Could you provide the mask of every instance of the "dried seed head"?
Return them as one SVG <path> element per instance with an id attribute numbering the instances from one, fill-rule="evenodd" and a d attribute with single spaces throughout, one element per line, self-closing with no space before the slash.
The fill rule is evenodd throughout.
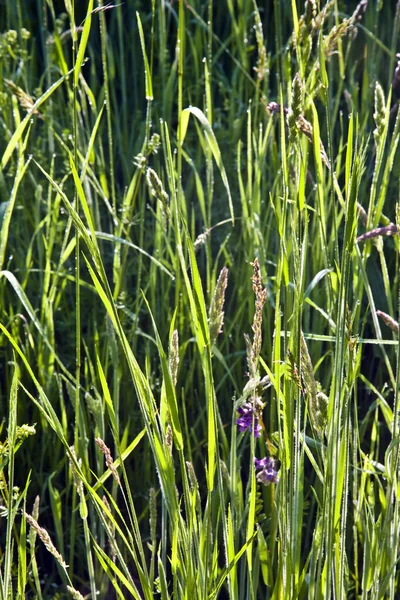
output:
<path id="1" fill-rule="evenodd" d="M 368 0 L 361 0 L 361 1 L 356 8 L 352 16 L 348 19 L 344 19 L 339 25 L 334 27 L 324 39 L 324 49 L 328 59 L 336 50 L 339 39 L 350 33 L 356 34 L 356 26 L 361 20 L 367 8 Z"/>
<path id="2" fill-rule="evenodd" d="M 42 117 L 43 115 L 37 110 L 34 107 L 35 102 L 31 96 L 9 79 L 4 79 L 4 81 L 11 90 L 18 100 L 21 106 L 27 111 Z"/>
<path id="3" fill-rule="evenodd" d="M 305 119 L 303 115 L 300 115 L 297 120 L 296 124 L 298 128 L 307 138 L 313 144 L 313 128 L 310 122 Z M 331 166 L 324 147 L 321 138 L 320 140 L 320 155 L 322 160 L 329 170 Z"/>
<path id="4" fill-rule="evenodd" d="M 197 237 L 194 243 L 194 249 L 196 253 L 200 248 L 203 244 L 204 245 L 211 230 L 209 229 L 208 229 Z"/>
<path id="5" fill-rule="evenodd" d="M 168 449 L 170 455 L 172 458 L 173 448 L 173 431 L 171 426 L 169 422 L 167 425 L 166 432 L 165 443 Z"/>
<path id="6" fill-rule="evenodd" d="M 72 596 L 73 599 L 76 600 L 84 600 L 84 598 L 80 592 L 71 586 L 67 585 L 67 589 Z"/>
<path id="7" fill-rule="evenodd" d="M 376 313 L 389 328 L 397 335 L 398 335 L 399 331 L 399 326 L 398 322 L 394 320 L 391 316 L 384 312 L 377 309 Z"/>
<path id="8" fill-rule="evenodd" d="M 260 354 L 262 342 L 262 311 L 267 298 L 267 290 L 262 285 L 260 269 L 259 263 L 257 258 L 255 258 L 254 263 L 251 263 L 253 267 L 252 286 L 256 297 L 255 306 L 255 312 L 253 320 L 252 329 L 254 334 L 253 341 L 248 359 L 249 375 L 253 378 L 257 378 L 258 360 Z"/>
<path id="9" fill-rule="evenodd" d="M 30 515 L 24 511 L 24 515 L 30 526 L 35 532 L 39 537 L 45 546 L 48 551 L 55 557 L 57 561 L 64 570 L 67 570 L 67 565 L 64 560 L 61 554 L 57 550 L 54 545 L 48 533 L 45 529 L 40 527 L 37 521 Z"/>
<path id="10" fill-rule="evenodd" d="M 170 344 L 169 361 L 169 365 L 173 384 L 176 386 L 177 380 L 179 361 L 179 338 L 178 331 L 179 330 L 175 329 L 172 334 Z"/>
<path id="11" fill-rule="evenodd" d="M 209 313 L 209 325 L 211 345 L 215 343 L 217 337 L 222 331 L 224 316 L 223 308 L 225 299 L 225 293 L 228 282 L 228 271 L 227 267 L 223 267 L 218 278 L 211 303 Z"/>
<path id="12" fill-rule="evenodd" d="M 118 474 L 112 457 L 109 449 L 101 438 L 96 438 L 95 441 L 100 450 L 104 455 L 107 468 L 110 470 L 115 481 L 120 485 L 120 479 Z"/>

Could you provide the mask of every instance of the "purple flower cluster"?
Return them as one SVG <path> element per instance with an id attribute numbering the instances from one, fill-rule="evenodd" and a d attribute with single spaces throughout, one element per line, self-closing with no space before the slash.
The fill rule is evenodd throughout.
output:
<path id="1" fill-rule="evenodd" d="M 241 433 L 247 430 L 253 433 L 255 438 L 259 438 L 261 434 L 261 426 L 259 422 L 257 413 L 252 402 L 246 402 L 243 406 L 238 408 L 238 411 L 241 416 L 236 420 L 236 424 L 237 424 Z"/>
<path id="2" fill-rule="evenodd" d="M 257 475 L 257 481 L 267 486 L 271 483 L 276 483 L 279 481 L 279 477 L 278 473 L 276 469 L 276 462 L 274 458 L 270 457 L 266 457 L 261 459 L 254 458 L 255 467 L 258 472 Z"/>

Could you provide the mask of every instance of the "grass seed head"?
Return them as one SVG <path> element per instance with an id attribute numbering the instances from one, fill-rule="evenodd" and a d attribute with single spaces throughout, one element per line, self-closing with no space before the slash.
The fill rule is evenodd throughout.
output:
<path id="1" fill-rule="evenodd" d="M 22 108 L 23 108 L 27 111 L 42 117 L 41 113 L 37 110 L 34 107 L 35 102 L 33 98 L 26 92 L 22 88 L 18 86 L 10 80 L 6 79 L 4 81 L 11 90 L 18 100 Z"/>
<path id="2" fill-rule="evenodd" d="M 45 546 L 48 551 L 55 557 L 57 561 L 65 571 L 67 569 L 67 565 L 64 560 L 62 556 L 58 551 L 54 545 L 48 533 L 44 528 L 40 527 L 37 521 L 32 516 L 25 512 L 24 511 L 24 515 L 30 526 L 34 530 L 41 540 Z"/>
<path id="3" fill-rule="evenodd" d="M 170 217 L 169 199 L 168 195 L 165 191 L 162 183 L 160 179 L 154 170 L 149 167 L 146 172 L 146 178 L 149 189 L 153 197 L 161 203 L 164 212 L 167 217 Z"/>
<path id="4" fill-rule="evenodd" d="M 262 285 L 260 268 L 258 259 L 256 258 L 252 264 L 253 268 L 252 285 L 254 293 L 256 297 L 255 306 L 255 312 L 253 320 L 252 328 L 254 335 L 252 344 L 250 350 L 248 347 L 248 358 L 249 376 L 253 378 L 257 378 L 258 360 L 260 354 L 262 342 L 262 311 L 267 298 L 267 290 Z"/>
<path id="5" fill-rule="evenodd" d="M 378 147 L 381 140 L 384 134 L 386 113 L 386 105 L 384 93 L 382 88 L 378 81 L 376 82 L 375 89 L 375 107 L 374 118 L 376 126 L 374 132 L 374 136 L 376 147 Z"/>
<path id="6" fill-rule="evenodd" d="M 156 542 L 157 533 L 156 535 L 157 521 L 157 510 L 156 491 L 154 488 L 150 488 L 149 493 L 149 514 L 150 536 L 152 542 Z"/>
<path id="7" fill-rule="evenodd" d="M 70 594 L 71 594 L 73 599 L 76 600 L 84 600 L 84 598 L 80 592 L 71 586 L 67 585 L 67 589 Z"/>
<path id="8" fill-rule="evenodd" d="M 228 282 L 228 271 L 227 267 L 223 267 L 218 278 L 211 303 L 209 313 L 209 327 L 211 344 L 214 344 L 218 335 L 222 333 L 224 314 L 223 308 L 225 299 L 225 294 Z"/>
<path id="9" fill-rule="evenodd" d="M 105 457 L 106 466 L 110 470 L 115 481 L 120 485 L 120 479 L 118 474 L 112 457 L 109 449 L 101 438 L 96 438 L 95 441 L 97 445 Z"/>
<path id="10" fill-rule="evenodd" d="M 169 362 L 170 371 L 173 384 L 176 386 L 178 373 L 179 359 L 179 338 L 178 331 L 176 328 L 172 333 L 170 345 Z"/>
<path id="11" fill-rule="evenodd" d="M 298 133 L 298 127 L 297 122 L 303 111 L 304 95 L 304 90 L 302 81 L 299 73 L 297 73 L 293 80 L 292 85 L 291 106 L 288 113 L 287 117 L 287 121 L 289 129 L 289 141 L 293 143 L 296 138 Z"/>
<path id="12" fill-rule="evenodd" d="M 72 460 L 70 455 L 68 455 L 69 461 L 70 466 L 74 482 L 77 492 L 79 496 L 83 496 L 84 493 L 82 480 L 80 478 L 74 463 Z M 82 464 L 82 459 L 77 459 L 74 447 L 71 445 L 69 449 L 71 454 L 75 459 L 80 468 Z"/>
<path id="13" fill-rule="evenodd" d="M 394 320 L 391 316 L 384 312 L 377 309 L 376 313 L 389 328 L 397 335 L 398 335 L 399 331 L 399 326 L 398 322 Z"/>

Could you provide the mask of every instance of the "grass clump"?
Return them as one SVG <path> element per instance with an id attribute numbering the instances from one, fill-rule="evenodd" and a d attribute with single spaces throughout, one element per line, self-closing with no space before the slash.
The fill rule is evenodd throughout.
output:
<path id="1" fill-rule="evenodd" d="M 399 379 L 398 323 L 399 303 L 399 57 L 400 3 L 328 2 L 172 2 L 128 0 L 122 5 L 71 1 L 38 3 L 6 0 L 0 9 L 0 123 L 0 271 L 1 517 L 0 598 L 270 599 L 397 598 L 400 593 L 398 565 Z"/>

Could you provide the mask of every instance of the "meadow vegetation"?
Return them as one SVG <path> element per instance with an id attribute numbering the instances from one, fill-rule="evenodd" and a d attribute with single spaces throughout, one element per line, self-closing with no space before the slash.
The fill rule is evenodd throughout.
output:
<path id="1" fill-rule="evenodd" d="M 70 598 L 192 600 L 399 599 L 400 355 L 398 351 L 400 199 L 399 195 L 400 1 L 222 0 L 126 0 L 122 3 L 87 0 L 3 0 L 0 6 L 0 488 L 0 598 Z"/>

